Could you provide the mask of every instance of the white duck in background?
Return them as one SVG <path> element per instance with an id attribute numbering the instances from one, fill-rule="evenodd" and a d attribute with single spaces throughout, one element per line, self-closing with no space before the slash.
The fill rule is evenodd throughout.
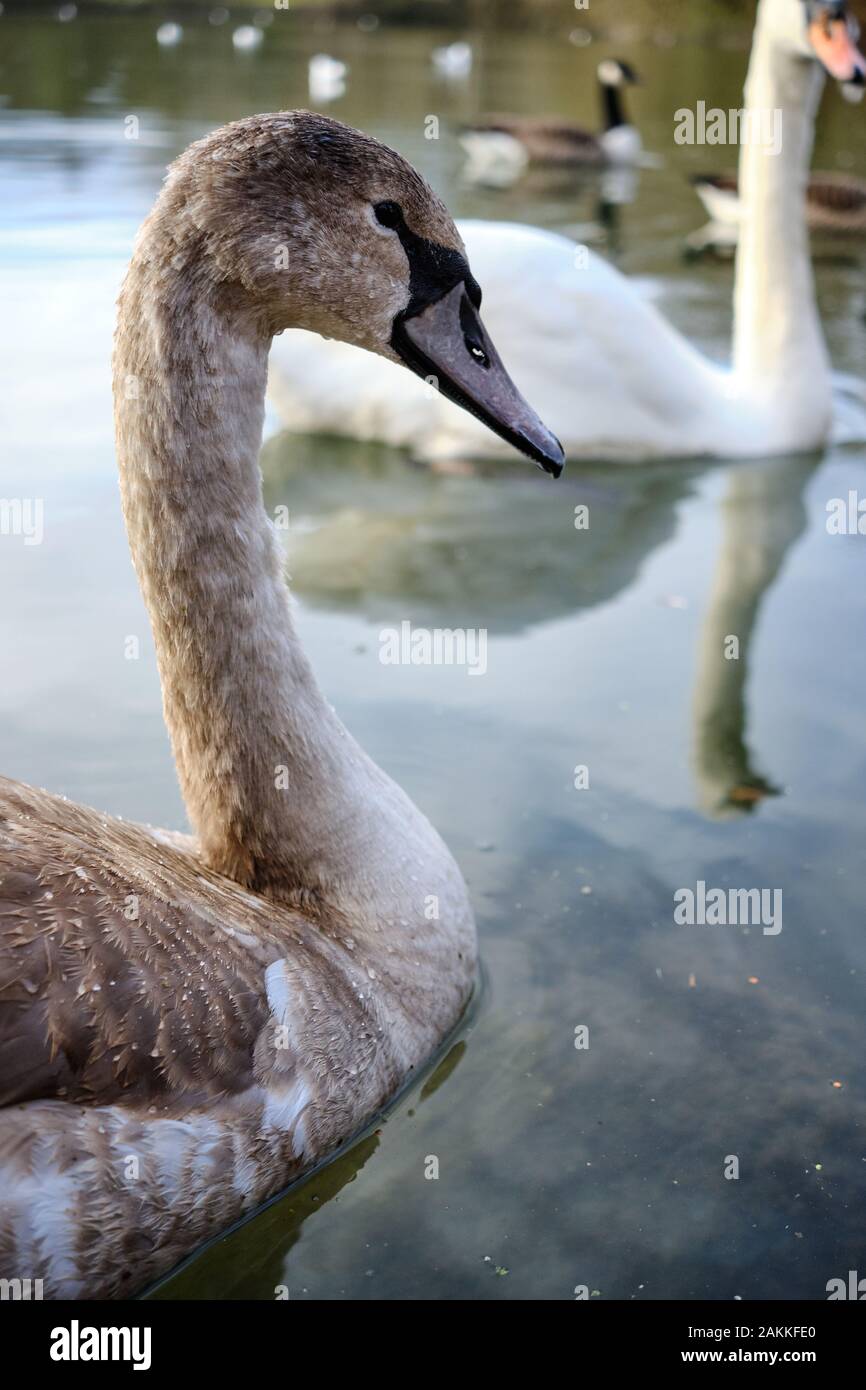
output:
<path id="1" fill-rule="evenodd" d="M 183 40 L 183 28 L 180 24 L 172 22 L 166 22 L 159 26 L 156 32 L 156 40 L 160 47 L 175 47 Z"/>
<path id="2" fill-rule="evenodd" d="M 634 69 L 623 60 L 605 59 L 598 66 L 597 72 L 604 127 L 597 133 L 561 119 L 503 115 L 489 116 L 465 128 L 459 137 L 468 157 L 468 176 L 483 177 L 486 168 L 508 166 L 518 173 L 530 163 L 552 167 L 598 167 L 608 165 L 631 165 L 639 159 L 643 148 L 640 133 L 626 118 L 622 96 L 623 86 L 640 81 Z"/>
<path id="3" fill-rule="evenodd" d="M 466 79 L 471 73 L 473 62 L 473 48 L 467 41 L 455 41 L 450 44 L 438 47 L 432 51 L 431 57 L 432 65 L 439 76 L 449 81 L 458 81 Z"/>
<path id="4" fill-rule="evenodd" d="M 252 52 L 257 50 L 262 44 L 264 37 L 264 31 L 256 24 L 246 24 L 240 26 L 233 31 L 232 38 L 233 47 L 240 52 Z"/>
<path id="5" fill-rule="evenodd" d="M 632 461 L 655 457 L 732 457 L 809 450 L 836 439 L 866 438 L 866 403 L 859 383 L 836 395 L 816 305 L 803 203 L 816 111 L 823 84 L 823 67 L 841 81 L 862 81 L 866 62 L 856 47 L 845 4 L 834 0 L 760 0 L 746 89 L 747 108 L 782 110 L 784 136 L 779 154 L 769 157 L 758 144 L 743 145 L 740 162 L 740 185 L 747 210 L 737 256 L 732 367 L 726 370 L 702 355 L 613 266 L 562 236 L 515 224 L 465 222 L 460 230 L 486 292 L 485 312 L 492 331 L 506 345 L 515 377 L 555 430 L 568 455 Z M 482 428 L 417 383 L 402 383 L 395 369 L 346 348 L 287 333 L 274 344 L 270 374 L 271 397 L 285 425 L 298 430 L 322 429 L 409 447 L 418 458 L 437 459 L 495 456 L 505 452 Z"/>
<path id="6" fill-rule="evenodd" d="M 323 103 L 338 99 L 345 94 L 348 66 L 343 62 L 325 54 L 317 54 L 310 58 L 308 65 L 308 89 L 310 100 L 315 103 Z"/>

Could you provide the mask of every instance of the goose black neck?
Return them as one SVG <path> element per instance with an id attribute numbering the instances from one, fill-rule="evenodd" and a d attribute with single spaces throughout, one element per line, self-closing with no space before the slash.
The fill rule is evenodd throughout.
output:
<path id="1" fill-rule="evenodd" d="M 620 90 L 619 86 L 605 83 L 601 83 L 602 111 L 606 130 L 611 130 L 627 123 L 625 118 Z"/>

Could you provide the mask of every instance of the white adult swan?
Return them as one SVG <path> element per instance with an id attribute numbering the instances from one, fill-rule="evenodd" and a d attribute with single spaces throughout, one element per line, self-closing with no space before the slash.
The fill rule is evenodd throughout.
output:
<path id="1" fill-rule="evenodd" d="M 737 257 L 732 369 L 724 369 L 702 356 L 615 268 L 563 237 L 524 226 L 477 222 L 461 224 L 461 231 L 485 289 L 485 314 L 497 339 L 507 345 L 513 374 L 557 433 L 568 455 L 633 460 L 656 457 L 743 456 L 814 449 L 830 438 L 834 412 L 831 372 L 816 307 L 803 204 L 815 115 L 823 83 L 822 62 L 839 80 L 862 80 L 866 62 L 857 50 L 840 0 L 760 0 L 746 90 L 749 111 L 782 110 L 781 152 L 769 156 L 758 143 L 742 146 L 739 178 L 747 211 Z M 287 334 L 275 343 L 270 372 L 271 395 L 282 422 L 292 429 L 335 431 L 409 447 L 421 459 L 494 456 L 503 450 L 474 423 L 416 383 L 402 383 L 393 368 L 345 349 Z M 866 413 L 861 402 L 840 399 L 836 407 L 840 437 L 866 437 Z"/>
<path id="2" fill-rule="evenodd" d="M 276 535 L 263 508 L 258 461 L 270 336 L 292 322 L 340 336 L 429 375 L 555 474 L 562 451 L 511 384 L 475 313 L 479 293 L 448 212 L 418 175 L 394 152 L 336 122 L 306 112 L 243 119 L 194 144 L 175 164 L 139 237 L 120 299 L 114 365 L 117 448 L 129 542 L 154 631 L 168 728 L 196 841 L 131 825 L 20 784 L 0 780 L 0 1277 L 43 1278 L 46 1296 L 117 1296 L 141 1286 L 350 1138 L 428 1057 L 457 1021 L 473 986 L 476 946 L 468 894 L 455 862 L 427 819 L 354 742 L 320 691 L 294 631 Z"/>

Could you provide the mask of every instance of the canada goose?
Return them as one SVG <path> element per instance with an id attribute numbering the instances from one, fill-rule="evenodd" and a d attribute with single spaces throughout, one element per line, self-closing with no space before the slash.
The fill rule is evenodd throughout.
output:
<path id="1" fill-rule="evenodd" d="M 563 236 L 515 224 L 481 222 L 460 224 L 472 261 L 485 283 L 487 317 L 498 340 L 506 344 L 515 377 L 549 420 L 569 456 L 635 461 L 650 458 L 736 457 L 810 450 L 829 440 L 866 439 L 863 386 L 832 376 L 816 304 L 801 192 L 809 162 L 815 115 L 827 67 L 840 81 L 863 77 L 866 61 L 856 48 L 841 0 L 760 0 L 746 87 L 747 112 L 781 112 L 784 140 L 772 158 L 757 141 L 742 145 L 740 179 L 750 211 L 737 252 L 732 369 L 720 368 L 674 329 L 632 282 L 604 260 Z M 403 385 L 389 364 L 363 358 L 342 345 L 307 342 L 301 334 L 287 334 L 275 345 L 271 381 L 272 399 L 285 426 L 303 430 L 324 428 L 409 448 L 426 460 L 494 456 L 503 449 L 477 425 L 413 382 Z M 330 389 L 336 380 L 337 411 Z"/>
<path id="2" fill-rule="evenodd" d="M 276 536 L 262 505 L 258 460 L 270 337 L 292 323 L 342 337 L 431 378 L 553 475 L 562 471 L 560 447 L 515 390 L 477 316 L 480 293 L 447 210 L 406 161 L 374 140 L 319 115 L 298 112 L 251 116 L 194 143 L 175 163 L 139 236 L 120 297 L 113 368 L 121 495 L 132 555 L 153 628 L 167 723 L 195 839 L 131 825 L 16 782 L 0 781 L 0 1271 L 43 1278 L 47 1297 L 118 1296 L 142 1285 L 350 1138 L 431 1053 L 459 1018 L 473 986 L 476 947 L 472 911 L 459 869 L 428 820 L 356 744 L 320 691 L 294 630 Z"/>
<path id="3" fill-rule="evenodd" d="M 816 171 L 809 178 L 806 187 L 805 207 L 806 223 L 810 230 L 847 234 L 866 232 L 866 180 L 848 173 Z M 713 224 L 725 229 L 731 228 L 736 235 L 742 213 L 736 173 L 693 175 L 691 181 Z"/>
<path id="4" fill-rule="evenodd" d="M 480 169 L 491 160 L 499 164 L 506 160 L 519 169 L 529 163 L 552 166 L 600 166 L 608 164 L 632 163 L 638 159 L 642 146 L 640 134 L 626 119 L 622 96 L 622 87 L 639 81 L 633 68 L 623 60 L 607 59 L 599 64 L 597 72 L 604 124 L 600 134 L 555 118 L 541 118 L 501 115 L 487 117 L 465 129 L 460 137 L 473 169 Z"/>

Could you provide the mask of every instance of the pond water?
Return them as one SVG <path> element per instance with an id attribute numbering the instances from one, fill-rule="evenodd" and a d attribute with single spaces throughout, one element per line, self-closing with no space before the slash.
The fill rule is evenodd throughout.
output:
<path id="1" fill-rule="evenodd" d="M 480 999 L 440 1068 L 344 1155 L 162 1283 L 159 1297 L 327 1298 L 570 1299 L 577 1284 L 606 1299 L 824 1298 L 826 1281 L 863 1266 L 866 1120 L 863 1056 L 866 538 L 827 535 L 826 502 L 866 488 L 866 450 L 726 465 L 571 466 L 557 487 L 519 461 L 466 476 L 431 474 L 385 447 L 285 436 L 269 439 L 263 455 L 268 505 L 288 505 L 301 632 L 324 686 L 351 730 L 428 814 L 457 854 L 475 899 L 486 980 Z M 161 716 L 154 657 L 122 530 L 113 460 L 109 368 L 114 297 L 136 227 L 152 202 L 166 161 L 201 130 L 251 111 L 306 104 L 306 59 L 322 49 L 351 63 L 348 91 L 329 110 L 398 146 L 428 175 L 456 214 L 519 219 L 599 238 L 597 185 L 535 178 L 500 192 L 465 185 L 453 128 L 477 111 L 545 109 L 595 121 L 594 63 L 612 46 L 476 32 L 474 72 L 464 85 L 437 81 L 428 60 L 442 33 L 331 26 L 292 15 L 271 26 L 258 53 L 235 53 L 227 28 L 193 25 L 177 50 L 158 49 L 151 18 L 2 19 L 4 108 L 0 111 L 3 495 L 44 499 L 44 541 L 0 536 L 0 768 L 118 815 L 176 827 L 185 823 Z M 666 313 L 710 354 L 725 355 L 730 325 L 731 266 L 722 260 L 684 261 L 682 240 L 703 218 L 684 176 L 714 152 L 674 147 L 672 111 L 711 92 L 720 105 L 738 105 L 748 33 L 737 27 L 671 47 L 638 26 L 615 46 L 644 76 L 631 104 L 659 166 L 642 170 L 635 201 L 619 209 L 615 240 L 599 244 L 650 287 Z M 863 247 L 858 241 L 816 246 L 818 289 L 835 366 L 862 374 L 866 343 Z M 380 628 L 400 622 L 488 629 L 488 674 L 476 680 L 459 668 L 382 666 L 378 658 Z M 782 890 L 783 930 L 677 926 L 672 896 L 697 884 Z M 832 94 L 824 102 L 816 164 L 863 169 L 866 117 Z M 740 635 L 739 663 L 718 660 L 720 636 Z M 575 533 L 574 506 L 590 505 L 591 530 Z M 424 140 L 424 116 L 441 116 L 440 140 Z M 141 660 L 124 660 L 126 636 L 141 637 Z"/>

